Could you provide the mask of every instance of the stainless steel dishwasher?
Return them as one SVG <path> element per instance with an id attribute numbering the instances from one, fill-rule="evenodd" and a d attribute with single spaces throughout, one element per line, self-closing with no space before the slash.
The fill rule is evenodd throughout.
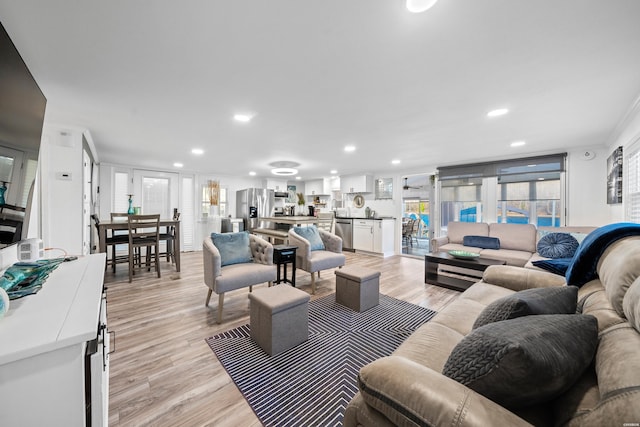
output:
<path id="1" fill-rule="evenodd" d="M 353 228 L 352 219 L 348 218 L 336 218 L 335 227 L 335 234 L 343 239 L 343 250 L 353 251 Z"/>

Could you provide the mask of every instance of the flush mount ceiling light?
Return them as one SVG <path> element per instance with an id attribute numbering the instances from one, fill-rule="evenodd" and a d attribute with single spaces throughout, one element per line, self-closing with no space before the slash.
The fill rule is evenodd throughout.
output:
<path id="1" fill-rule="evenodd" d="M 298 170 L 294 168 L 275 168 L 271 169 L 271 174 L 282 176 L 290 176 L 298 174 Z"/>
<path id="2" fill-rule="evenodd" d="M 508 113 L 510 111 L 506 108 L 500 108 L 488 112 L 487 115 L 487 117 L 496 117 L 504 115 Z"/>
<path id="3" fill-rule="evenodd" d="M 251 120 L 253 116 L 252 115 L 244 114 L 235 114 L 233 117 L 236 121 L 245 123 L 251 121 Z"/>
<path id="4" fill-rule="evenodd" d="M 272 174 L 282 176 L 290 176 L 295 175 L 299 172 L 296 168 L 301 165 L 297 162 L 289 161 L 277 161 L 268 164 L 272 167 L 271 172 Z"/>
<path id="5" fill-rule="evenodd" d="M 410 12 L 415 13 L 420 13 L 425 11 L 431 8 L 438 0 L 406 0 L 406 7 Z"/>

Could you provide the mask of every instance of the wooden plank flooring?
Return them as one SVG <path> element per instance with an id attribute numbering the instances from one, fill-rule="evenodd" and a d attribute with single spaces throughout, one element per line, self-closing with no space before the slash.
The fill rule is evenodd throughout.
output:
<path id="1" fill-rule="evenodd" d="M 153 272 L 138 275 L 129 283 L 126 265 L 119 265 L 115 275 L 110 271 L 105 273 L 108 303 L 108 328 L 115 333 L 115 352 L 111 354 L 109 426 L 261 426 L 260 422 L 204 340 L 218 333 L 248 323 L 249 309 L 248 288 L 226 293 L 225 298 L 223 325 L 216 324 L 217 297 L 213 296 L 210 307 L 204 306 L 207 289 L 203 282 L 202 252 L 182 253 L 181 263 L 182 271 L 179 275 L 167 263 L 163 263 L 162 278 L 158 279 Z M 346 252 L 347 265 L 361 265 L 381 271 L 380 287 L 381 293 L 438 311 L 455 299 L 460 293 L 424 283 L 424 259 L 398 256 L 383 258 Z M 315 298 L 335 292 L 335 276 L 332 270 L 322 271 Z M 310 275 L 298 269 L 297 286 L 310 293 Z"/>

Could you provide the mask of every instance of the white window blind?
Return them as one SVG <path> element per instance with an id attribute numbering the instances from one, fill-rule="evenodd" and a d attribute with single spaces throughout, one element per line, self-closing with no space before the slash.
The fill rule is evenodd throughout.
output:
<path id="1" fill-rule="evenodd" d="M 125 172 L 115 172 L 114 177 L 113 196 L 114 198 L 112 204 L 113 207 L 112 212 L 121 213 L 126 213 L 128 210 L 129 179 L 129 173 Z"/>
<path id="2" fill-rule="evenodd" d="M 640 221 L 640 140 L 631 146 L 626 157 L 626 166 L 623 170 L 623 176 L 627 176 L 626 214 L 627 220 L 632 222 L 639 223 Z"/>
<path id="3" fill-rule="evenodd" d="M 195 209 L 194 188 L 194 178 L 189 176 L 183 176 L 181 179 L 181 196 L 182 194 L 180 223 L 181 227 L 181 239 L 182 251 L 194 251 L 194 239 Z"/>

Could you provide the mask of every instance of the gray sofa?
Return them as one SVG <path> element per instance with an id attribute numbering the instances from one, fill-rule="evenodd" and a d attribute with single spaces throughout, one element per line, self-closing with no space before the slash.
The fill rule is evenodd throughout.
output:
<path id="1" fill-rule="evenodd" d="M 468 334 L 483 309 L 498 299 L 524 289 L 565 286 L 564 278 L 550 273 L 511 266 L 492 266 L 487 269 L 482 280 L 474 284 L 430 321 L 419 328 L 390 356 L 379 359 L 362 368 L 359 376 L 360 392 L 352 400 L 346 409 L 344 425 L 348 427 L 359 426 L 425 425 L 433 426 L 523 426 L 531 424 L 541 426 L 612 426 L 635 425 L 640 419 L 640 236 L 623 238 L 608 247 L 597 263 L 597 277 L 578 289 L 578 307 L 581 312 L 596 317 L 598 325 L 598 338 L 595 357 L 576 382 L 560 395 L 544 403 L 516 410 L 506 408 L 441 373 L 454 347 Z"/>
<path id="2" fill-rule="evenodd" d="M 538 269 L 531 262 L 545 258 L 537 254 L 536 245 L 542 233 L 549 232 L 571 233 L 585 235 L 594 230 L 595 227 L 582 226 L 570 227 L 544 227 L 536 228 L 533 224 L 491 223 L 480 223 L 458 222 L 453 221 L 448 223 L 446 236 L 431 239 L 431 248 L 433 252 L 456 250 L 461 250 L 478 253 L 484 258 L 503 260 L 509 265 Z M 470 246 L 464 246 L 463 241 L 465 236 L 483 236 L 499 238 L 500 244 L 500 249 L 486 249 Z"/>

